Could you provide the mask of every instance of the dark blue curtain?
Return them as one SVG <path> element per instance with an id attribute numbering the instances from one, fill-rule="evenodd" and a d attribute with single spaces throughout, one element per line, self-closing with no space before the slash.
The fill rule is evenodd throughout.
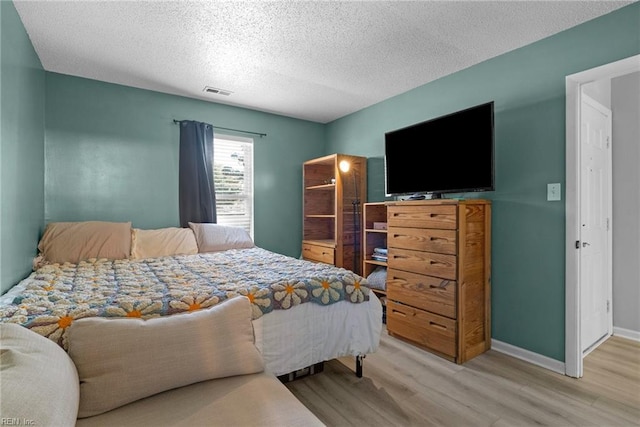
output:
<path id="1" fill-rule="evenodd" d="M 180 132 L 179 177 L 179 203 L 180 223 L 182 227 L 188 227 L 188 222 L 201 223 L 216 223 L 215 197 L 213 171 L 213 128 L 210 124 L 199 122 L 184 120 L 179 122 Z"/>

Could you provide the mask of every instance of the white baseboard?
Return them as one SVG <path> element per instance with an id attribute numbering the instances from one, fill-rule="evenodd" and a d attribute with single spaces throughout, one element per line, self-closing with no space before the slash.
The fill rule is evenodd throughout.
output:
<path id="1" fill-rule="evenodd" d="M 632 340 L 636 341 L 640 341 L 640 331 L 636 331 L 628 329 L 626 329 L 618 327 L 613 327 L 613 335 Z"/>
<path id="2" fill-rule="evenodd" d="M 506 343 L 493 339 L 491 341 L 491 349 L 525 361 L 560 374 L 565 375 L 565 363 L 531 351 Z"/>
<path id="3" fill-rule="evenodd" d="M 544 368 L 566 376 L 565 363 L 548 357 L 498 340 L 492 339 L 491 342 L 491 349 Z M 636 341 L 640 341 L 640 332 L 632 330 L 617 327 L 613 327 L 613 335 Z"/>

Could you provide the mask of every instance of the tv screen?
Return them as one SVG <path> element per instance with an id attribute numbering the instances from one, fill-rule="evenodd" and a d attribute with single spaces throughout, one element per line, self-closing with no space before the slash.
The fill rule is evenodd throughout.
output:
<path id="1" fill-rule="evenodd" d="M 387 196 L 432 194 L 435 198 L 444 193 L 456 193 L 494 190 L 494 102 L 485 103 L 390 132 L 385 133 L 385 184 Z"/>

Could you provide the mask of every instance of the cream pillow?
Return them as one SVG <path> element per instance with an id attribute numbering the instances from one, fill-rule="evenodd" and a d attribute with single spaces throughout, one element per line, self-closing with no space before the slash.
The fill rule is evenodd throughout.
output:
<path id="1" fill-rule="evenodd" d="M 189 222 L 189 226 L 194 232 L 198 247 L 200 253 L 221 251 L 231 249 L 239 249 L 256 247 L 249 234 L 244 228 L 231 226 L 226 226 L 210 223 L 195 223 Z"/>
<path id="2" fill-rule="evenodd" d="M 161 229 L 149 230 L 145 230 L 134 228 L 132 231 L 131 258 L 138 259 L 178 255 L 198 254 L 198 248 L 193 230 L 189 228 L 170 227 Z"/>
<path id="3" fill-rule="evenodd" d="M 0 408 L 1 420 L 17 420 L 23 425 L 30 423 L 35 426 L 75 426 L 78 410 L 79 388 L 78 374 L 72 361 L 63 349 L 51 340 L 17 324 L 6 323 L 0 325 Z"/>
<path id="4" fill-rule="evenodd" d="M 47 262 L 62 263 L 66 262 L 77 263 L 82 260 L 93 258 L 120 259 L 125 259 L 129 257 L 131 249 L 131 222 L 118 222 L 86 221 L 84 222 L 52 222 L 47 225 L 38 246 L 39 251 Z"/>
<path id="5" fill-rule="evenodd" d="M 184 314 L 179 314 L 146 320 L 138 319 L 92 317 L 75 320 L 67 330 L 68 352 L 77 367 L 80 380 L 80 400 L 78 418 L 96 415 L 148 396 L 179 387 L 210 379 L 261 372 L 265 369 L 262 358 L 254 343 L 250 302 L 246 297 L 240 296 L 223 302 L 211 308 Z"/>

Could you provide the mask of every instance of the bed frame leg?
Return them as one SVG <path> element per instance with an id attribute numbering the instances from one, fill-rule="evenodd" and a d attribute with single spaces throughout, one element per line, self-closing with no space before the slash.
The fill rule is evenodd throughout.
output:
<path id="1" fill-rule="evenodd" d="M 357 355 L 356 358 L 356 375 L 358 378 L 362 378 L 363 374 L 363 360 L 365 357 L 365 355 Z"/>

